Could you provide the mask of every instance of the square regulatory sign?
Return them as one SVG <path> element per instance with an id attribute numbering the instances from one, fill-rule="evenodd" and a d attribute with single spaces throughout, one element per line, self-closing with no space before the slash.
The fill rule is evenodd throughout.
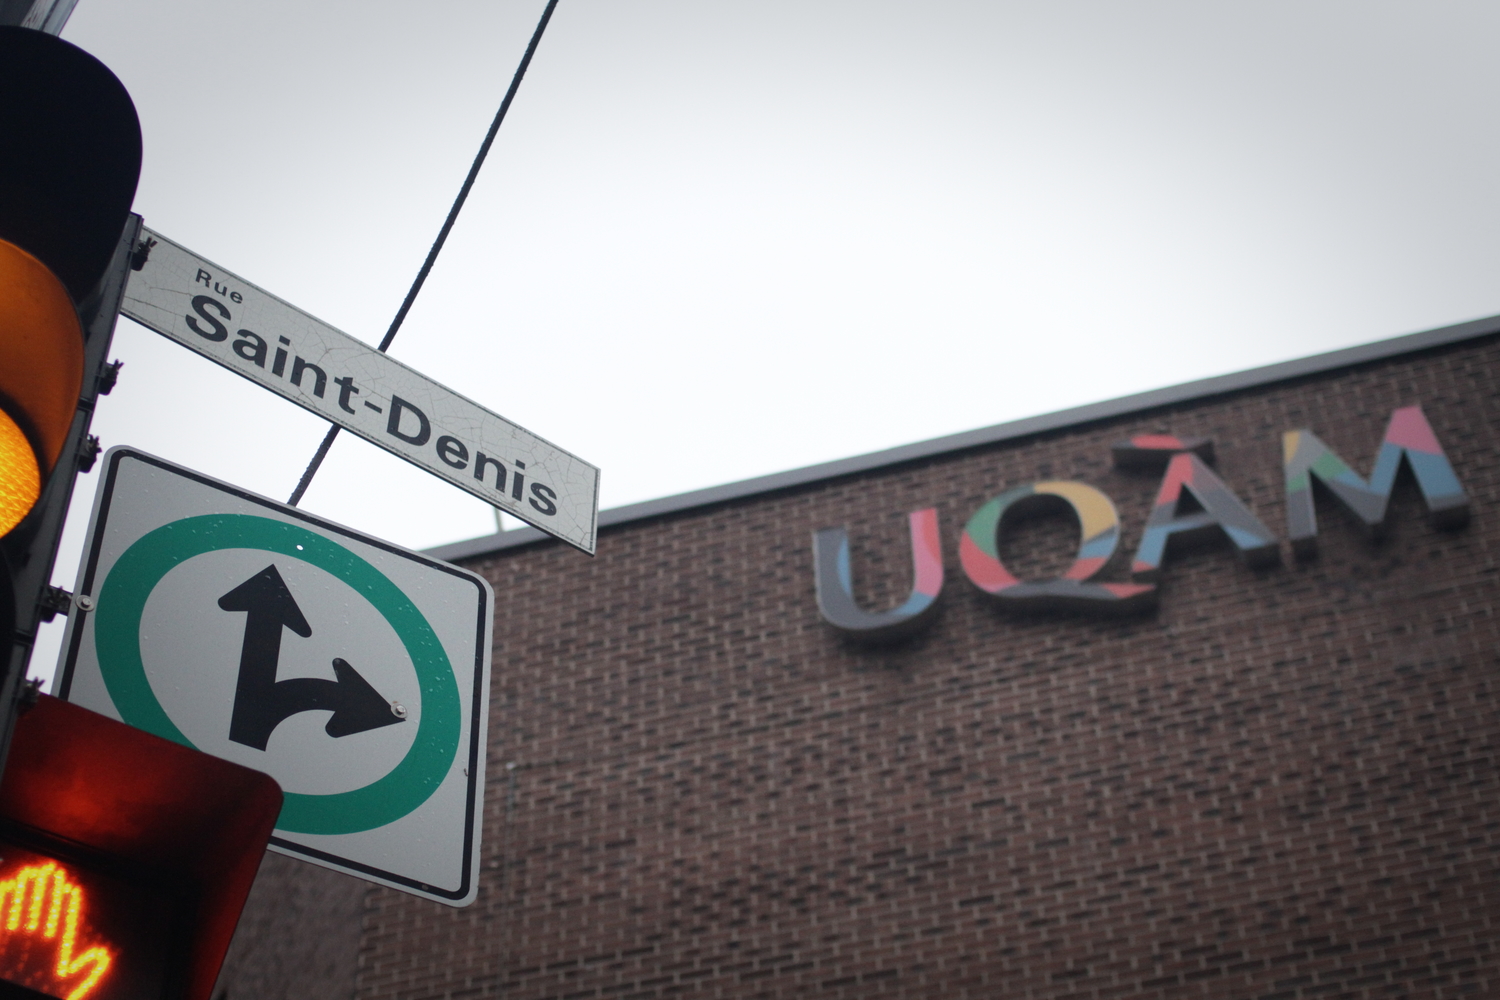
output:
<path id="1" fill-rule="evenodd" d="M 482 577 L 126 447 L 107 452 L 59 663 L 59 696 L 168 739 L 268 773 L 282 785 L 286 801 L 270 846 L 279 852 L 448 904 L 466 906 L 476 896 L 489 696 L 493 592 Z"/>

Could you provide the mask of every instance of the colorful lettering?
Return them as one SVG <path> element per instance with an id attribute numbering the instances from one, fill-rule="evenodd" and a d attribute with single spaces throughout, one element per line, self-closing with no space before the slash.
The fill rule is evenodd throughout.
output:
<path id="1" fill-rule="evenodd" d="M 1294 550 L 1299 556 L 1311 556 L 1316 550 L 1317 525 L 1313 485 L 1315 479 L 1360 520 L 1371 534 L 1378 534 L 1385 524 L 1394 483 L 1403 459 L 1411 470 L 1434 522 L 1441 527 L 1457 527 L 1467 522 L 1470 502 L 1420 406 L 1413 405 L 1393 411 L 1368 483 L 1308 428 L 1284 433 L 1283 446 L 1288 526 Z"/>
<path id="2" fill-rule="evenodd" d="M 819 609 L 824 619 L 837 628 L 853 636 L 869 639 L 883 639 L 901 635 L 919 626 L 935 606 L 944 581 L 937 513 L 935 508 L 926 508 L 908 514 L 914 578 L 911 594 L 898 608 L 875 613 L 860 608 L 854 598 L 847 531 L 844 527 L 823 529 L 814 532 L 815 587 Z"/>
<path id="3" fill-rule="evenodd" d="M 1247 563 L 1253 566 L 1273 564 L 1280 558 L 1277 538 L 1193 452 L 1177 452 L 1171 456 L 1154 505 L 1132 564 L 1132 574 L 1136 579 L 1158 580 L 1169 541 L 1181 543 L 1222 533 L 1233 543 Z M 1201 505 L 1202 511 L 1182 514 L 1178 510 L 1185 492 Z"/>
<path id="4" fill-rule="evenodd" d="M 1093 487 L 1074 481 L 1045 481 L 1018 487 L 986 502 L 971 517 L 960 540 L 960 561 L 967 576 L 979 589 L 1017 608 L 1128 612 L 1150 607 L 1155 598 L 1155 586 L 1132 583 L 1087 583 L 1107 564 L 1118 543 L 1120 533 L 1118 512 L 1109 497 Z M 1042 497 L 1059 497 L 1071 506 L 1081 525 L 1081 541 L 1074 563 L 1061 577 L 1042 581 L 1021 581 L 1006 568 L 999 555 L 1000 537 L 1006 513 Z"/>
<path id="5" fill-rule="evenodd" d="M 1092 583 L 1111 558 L 1120 539 L 1120 522 L 1113 500 L 1096 488 L 1076 481 L 1044 481 L 1014 488 L 984 503 L 967 522 L 958 547 L 963 571 L 977 587 L 1011 607 L 1103 612 L 1127 612 L 1155 606 L 1157 582 L 1169 548 L 1199 540 L 1227 539 L 1251 567 L 1275 564 L 1280 559 L 1279 540 L 1210 467 L 1215 449 L 1211 438 L 1159 433 L 1135 435 L 1110 447 L 1119 468 L 1165 470 L 1131 566 L 1132 583 Z M 1411 471 L 1434 522 L 1440 527 L 1458 527 L 1467 522 L 1470 502 L 1421 408 L 1415 405 L 1393 410 L 1370 478 L 1367 482 L 1310 430 L 1287 431 L 1283 436 L 1287 515 L 1294 548 L 1300 556 L 1313 552 L 1317 533 L 1313 483 L 1315 479 L 1374 533 L 1386 522 L 1393 487 L 1403 462 Z M 929 508 L 909 514 L 915 580 L 909 597 L 897 608 L 877 613 L 860 608 L 854 600 L 847 534 L 842 527 L 814 532 L 817 603 L 824 619 L 850 635 L 878 639 L 907 632 L 929 619 L 944 581 L 936 510 Z M 1074 562 L 1060 577 L 1047 580 L 1022 580 L 1009 570 L 999 556 L 1006 514 L 1048 496 L 1069 503 L 1081 526 L 1081 540 Z"/>

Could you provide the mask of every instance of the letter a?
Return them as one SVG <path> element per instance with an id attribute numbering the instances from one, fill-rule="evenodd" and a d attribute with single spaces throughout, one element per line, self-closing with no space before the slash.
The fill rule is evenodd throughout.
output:
<path id="1" fill-rule="evenodd" d="M 1221 532 L 1231 540 L 1248 564 L 1255 566 L 1273 564 L 1279 559 L 1277 539 L 1234 494 L 1220 478 L 1193 452 L 1179 452 L 1172 455 L 1132 565 L 1132 574 L 1136 579 L 1153 580 L 1158 578 L 1169 539 L 1183 540 Z M 1200 512 L 1179 514 L 1178 509 L 1185 490 L 1202 508 Z"/>

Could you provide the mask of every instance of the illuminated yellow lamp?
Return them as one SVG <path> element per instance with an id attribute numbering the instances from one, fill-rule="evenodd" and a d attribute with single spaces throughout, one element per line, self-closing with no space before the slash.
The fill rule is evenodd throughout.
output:
<path id="1" fill-rule="evenodd" d="M 16 933 L 56 943 L 52 975 L 57 988 L 69 990 L 64 1000 L 85 1000 L 109 970 L 114 957 L 109 949 L 97 945 L 79 950 L 79 928 L 83 918 L 84 891 L 55 861 L 24 866 L 10 878 L 0 882 L 0 912 L 3 916 L 3 933 Z"/>
<path id="2" fill-rule="evenodd" d="M 83 378 L 83 335 L 71 297 L 59 279 L 35 257 L 13 244 L 0 239 L 0 535 L 12 529 L 36 503 L 43 482 L 60 455 L 75 417 Z"/>
<path id="3" fill-rule="evenodd" d="M 0 535 L 8 533 L 32 508 L 40 495 L 41 474 L 37 459 L 30 442 L 17 424 L 4 410 L 0 408 Z"/>

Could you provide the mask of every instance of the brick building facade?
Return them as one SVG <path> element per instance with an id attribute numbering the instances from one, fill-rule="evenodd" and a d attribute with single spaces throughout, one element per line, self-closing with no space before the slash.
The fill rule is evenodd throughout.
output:
<path id="1" fill-rule="evenodd" d="M 229 997 L 463 998 L 847 998 L 1444 997 L 1500 995 L 1500 674 L 1496 555 L 1500 555 L 1500 320 L 1469 324 L 610 513 L 593 560 L 527 529 L 442 550 L 493 582 L 498 610 L 481 886 L 476 904 L 458 910 L 270 857 L 220 983 Z M 1275 564 L 1250 566 L 1223 535 L 1168 550 L 1154 610 L 1120 616 L 1011 610 L 967 580 L 957 547 L 969 516 L 1002 490 L 1043 480 L 1081 481 L 1114 498 L 1122 537 L 1098 580 L 1125 583 L 1163 473 L 1116 467 L 1110 446 L 1133 435 L 1160 433 L 1212 439 L 1215 473 L 1279 540 Z M 1419 403 L 1469 499 L 1468 524 L 1437 528 L 1409 470 L 1397 479 L 1385 536 L 1372 540 L 1336 500 L 1320 495 L 1317 556 L 1300 558 L 1289 545 L 1282 432 L 1306 428 L 1367 477 L 1393 410 Z M 856 602 L 890 609 L 913 589 L 908 511 L 936 508 L 945 574 L 934 616 L 910 635 L 877 645 L 849 638 L 821 619 L 814 591 L 813 531 L 846 525 Z M 1053 578 L 1073 563 L 1078 521 L 1057 506 L 1004 523 L 999 556 L 1022 579 Z"/>

